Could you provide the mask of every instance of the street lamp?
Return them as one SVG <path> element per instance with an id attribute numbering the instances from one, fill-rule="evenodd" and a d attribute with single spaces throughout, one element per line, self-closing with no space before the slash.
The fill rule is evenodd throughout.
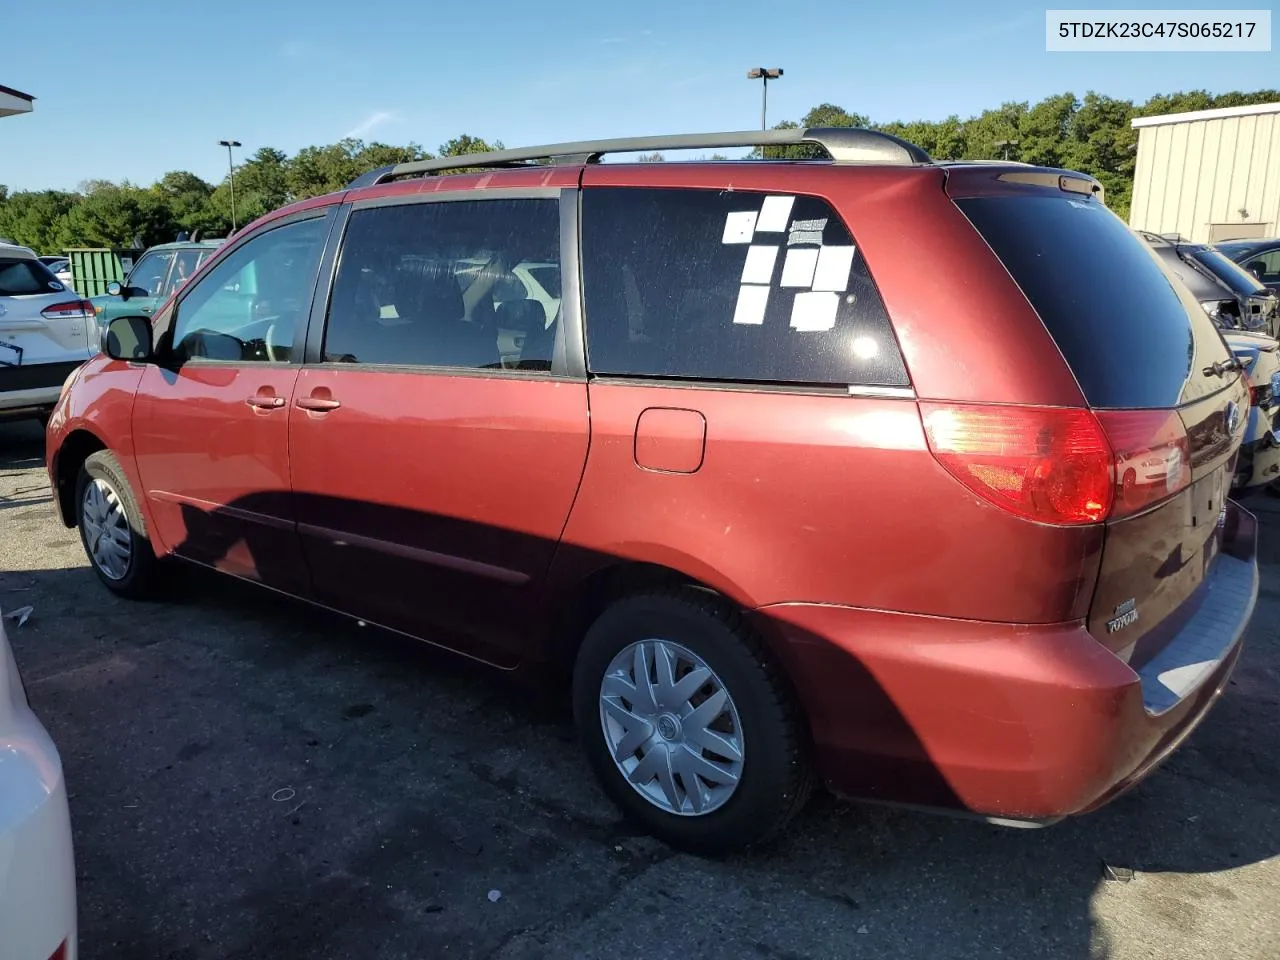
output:
<path id="1" fill-rule="evenodd" d="M 762 103 L 761 126 L 762 130 L 767 129 L 767 85 L 770 79 L 775 80 L 781 78 L 784 72 L 782 68 L 769 68 L 757 67 L 749 70 L 747 74 L 748 78 L 754 80 L 759 78 L 762 82 Z"/>
<path id="2" fill-rule="evenodd" d="M 219 146 L 227 147 L 230 179 L 232 233 L 234 234 L 237 226 L 236 221 L 234 179 L 234 165 L 232 155 L 232 148 L 243 146 L 239 141 L 232 139 L 219 140 Z"/>
<path id="3" fill-rule="evenodd" d="M 994 146 L 998 149 L 1003 148 L 1003 159 L 1007 161 L 1009 158 L 1009 147 L 1018 147 L 1019 141 L 1017 140 L 999 140 L 994 143 Z"/>

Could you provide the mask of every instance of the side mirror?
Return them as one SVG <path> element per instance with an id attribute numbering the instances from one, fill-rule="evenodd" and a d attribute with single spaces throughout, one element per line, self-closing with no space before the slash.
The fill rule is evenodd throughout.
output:
<path id="1" fill-rule="evenodd" d="M 150 319 L 142 316 L 121 316 L 113 319 L 107 326 L 103 333 L 101 347 L 104 354 L 113 359 L 134 362 L 148 362 L 154 359 L 153 333 Z"/>
<path id="2" fill-rule="evenodd" d="M 119 281 L 110 281 L 106 287 L 107 294 L 111 296 L 117 296 L 127 300 L 127 296 L 128 288 Z"/>

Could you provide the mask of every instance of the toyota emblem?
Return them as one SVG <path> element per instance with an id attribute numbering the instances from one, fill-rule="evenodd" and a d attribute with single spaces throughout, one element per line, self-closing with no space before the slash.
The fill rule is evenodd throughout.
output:
<path id="1" fill-rule="evenodd" d="M 1229 401 L 1226 408 L 1225 415 L 1226 430 L 1229 435 L 1234 435 L 1240 423 L 1240 412 L 1238 404 L 1234 401 Z"/>

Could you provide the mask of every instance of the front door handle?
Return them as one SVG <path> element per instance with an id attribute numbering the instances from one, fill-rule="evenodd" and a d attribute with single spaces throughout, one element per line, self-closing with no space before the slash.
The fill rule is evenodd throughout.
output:
<path id="1" fill-rule="evenodd" d="M 295 405 L 300 409 L 317 412 L 326 412 L 336 409 L 341 406 L 340 401 L 329 398 L 315 397 L 301 397 L 295 400 Z"/>
<path id="2" fill-rule="evenodd" d="M 282 407 L 286 404 L 284 398 L 278 396 L 264 395 L 259 394 L 247 398 L 246 403 L 252 407 L 260 409 L 277 409 Z"/>

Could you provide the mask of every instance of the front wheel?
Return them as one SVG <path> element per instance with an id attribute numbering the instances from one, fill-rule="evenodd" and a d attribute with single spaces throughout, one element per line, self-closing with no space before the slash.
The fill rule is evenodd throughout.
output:
<path id="1" fill-rule="evenodd" d="M 574 679 L 575 716 L 589 761 L 606 792 L 626 815 L 674 847 L 709 854 L 729 852 L 775 836 L 804 804 L 810 789 L 803 723 L 781 674 L 736 611 L 718 598 L 689 589 L 625 598 L 608 609 L 589 630 L 578 656 Z"/>
<path id="2" fill-rule="evenodd" d="M 155 585 L 156 561 L 135 497 L 116 458 L 107 450 L 92 453 L 83 464 L 77 482 L 77 522 L 86 554 L 95 573 L 108 588 L 121 595 L 137 599 L 150 595 Z"/>

